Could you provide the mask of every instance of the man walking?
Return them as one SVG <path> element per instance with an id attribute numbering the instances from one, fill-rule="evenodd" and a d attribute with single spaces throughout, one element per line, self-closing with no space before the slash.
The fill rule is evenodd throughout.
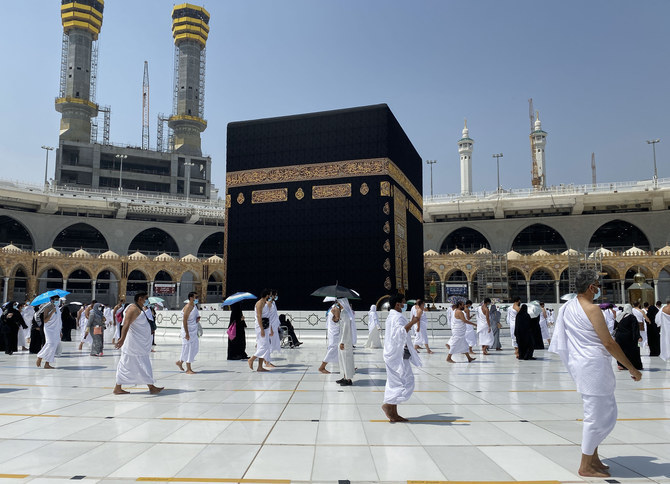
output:
<path id="1" fill-rule="evenodd" d="M 611 359 L 612 355 L 628 369 L 633 380 L 637 381 L 641 380 L 641 373 L 635 369 L 618 344 L 612 339 L 601 310 L 593 302 L 600 294 L 599 277 L 595 270 L 588 269 L 578 271 L 575 281 L 578 296 L 565 304 L 561 309 L 557 318 L 555 329 L 549 351 L 559 354 L 582 396 L 584 409 L 582 449 L 582 456 L 578 474 L 585 477 L 609 477 L 608 467 L 601 462 L 598 455 L 598 446 L 609 434 L 616 424 L 617 408 L 614 394 L 616 382 Z"/>

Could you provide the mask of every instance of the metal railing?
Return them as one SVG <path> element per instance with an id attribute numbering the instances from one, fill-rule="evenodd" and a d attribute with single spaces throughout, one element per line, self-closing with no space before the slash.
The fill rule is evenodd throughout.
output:
<path id="1" fill-rule="evenodd" d="M 52 184 L 47 187 L 40 184 L 35 184 L 14 180 L 0 179 L 0 189 L 37 193 L 48 193 L 54 196 L 77 198 L 85 197 L 114 202 L 120 202 L 140 204 L 151 202 L 162 205 L 169 205 L 187 208 L 194 208 L 225 209 L 225 201 L 221 199 L 214 200 L 208 199 L 188 199 L 163 194 L 134 190 L 129 190 L 82 188 L 67 186 L 56 186 Z"/>
<path id="2" fill-rule="evenodd" d="M 670 178 L 661 178 L 657 180 L 649 180 L 594 184 L 576 185 L 572 184 L 566 185 L 551 186 L 541 190 L 531 188 L 500 190 L 502 191 L 479 192 L 468 195 L 456 194 L 447 194 L 428 196 L 424 196 L 424 204 L 451 202 L 469 202 L 483 200 L 507 199 L 533 197 L 546 197 L 556 195 L 586 194 L 601 193 L 634 192 L 662 189 L 670 189 Z"/>

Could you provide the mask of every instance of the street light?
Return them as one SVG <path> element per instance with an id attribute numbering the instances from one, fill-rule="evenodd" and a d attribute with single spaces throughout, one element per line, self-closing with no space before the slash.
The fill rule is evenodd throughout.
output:
<path id="1" fill-rule="evenodd" d="M 45 172 L 44 181 L 45 191 L 47 187 L 48 166 L 48 163 L 49 151 L 54 150 L 54 147 L 50 147 L 45 145 L 43 145 L 40 147 L 46 151 L 46 157 Z"/>
<path id="2" fill-rule="evenodd" d="M 501 190 L 500 180 L 499 163 L 499 158 L 503 158 L 503 153 L 498 153 L 500 154 L 493 154 L 491 157 L 496 158 L 497 168 L 497 190 L 499 194 Z"/>
<path id="3" fill-rule="evenodd" d="M 437 163 L 437 160 L 426 160 L 426 162 L 429 166 L 430 164 L 430 182 L 431 194 L 431 198 L 433 195 L 433 164 Z"/>
<path id="4" fill-rule="evenodd" d="M 119 185 L 118 190 L 122 192 L 122 180 L 123 162 L 128 156 L 126 155 L 118 154 L 114 157 L 120 160 L 120 166 Z"/>
<path id="5" fill-rule="evenodd" d="M 186 180 L 185 193 L 187 203 L 189 198 L 190 192 L 190 175 L 191 167 L 195 165 L 195 163 L 190 161 L 185 161 L 184 163 L 184 167 Z"/>
<path id="6" fill-rule="evenodd" d="M 651 144 L 653 149 L 654 172 L 654 183 L 657 184 L 658 177 L 657 174 L 656 156 L 655 153 L 655 144 L 661 141 L 660 139 L 656 139 L 652 140 L 647 140 L 646 142 L 647 144 Z"/>

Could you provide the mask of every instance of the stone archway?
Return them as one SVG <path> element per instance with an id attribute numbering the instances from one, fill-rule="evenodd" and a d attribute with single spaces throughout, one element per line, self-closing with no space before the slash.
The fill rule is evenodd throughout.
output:
<path id="1" fill-rule="evenodd" d="M 526 227 L 517 234 L 512 244 L 512 250 L 522 254 L 530 254 L 540 249 L 550 253 L 560 253 L 568 248 L 563 236 L 555 229 L 545 224 L 536 223 Z"/>
<path id="2" fill-rule="evenodd" d="M 217 255 L 223 258 L 224 236 L 224 232 L 216 232 L 216 233 L 209 235 L 200 245 L 197 253 L 197 257 L 204 258 L 208 258 Z"/>
<path id="3" fill-rule="evenodd" d="M 592 251 L 602 247 L 610 250 L 622 252 L 634 246 L 646 251 L 652 250 L 648 237 L 636 226 L 632 223 L 621 220 L 613 220 L 600 226 L 593 234 L 589 243 L 589 250 Z"/>
<path id="4" fill-rule="evenodd" d="M 65 228 L 57 235 L 52 243 L 52 247 L 63 253 L 72 253 L 79 249 L 83 249 L 92 254 L 100 254 L 108 250 L 108 244 L 102 233 L 97 229 L 86 223 L 76 223 Z"/>
<path id="5" fill-rule="evenodd" d="M 63 289 L 63 276 L 61 271 L 52 267 L 44 269 L 38 277 L 38 289 L 37 293 L 40 294 L 53 289 Z"/>
<path id="6" fill-rule="evenodd" d="M 508 271 L 508 281 L 509 293 L 510 301 L 512 301 L 517 297 L 521 298 L 521 301 L 527 301 L 527 281 L 525 276 L 521 270 L 513 268 Z"/>
<path id="7" fill-rule="evenodd" d="M 532 301 L 537 300 L 541 302 L 552 302 L 556 300 L 555 293 L 555 280 L 551 271 L 543 268 L 539 268 L 532 273 L 529 281 L 530 289 L 530 300 Z"/>
<path id="8" fill-rule="evenodd" d="M 34 250 L 35 246 L 33 237 L 26 226 L 17 220 L 10 216 L 2 215 L 0 218 L 0 247 L 12 244 L 20 249 L 29 251 Z"/>
<path id="9" fill-rule="evenodd" d="M 179 257 L 179 248 L 174 238 L 166 232 L 159 228 L 153 227 L 144 230 L 135 236 L 129 245 L 128 253 L 132 253 L 138 251 L 146 255 L 158 255 L 166 253 L 174 257 Z"/>
<path id="10" fill-rule="evenodd" d="M 473 253 L 482 248 L 490 249 L 491 246 L 487 238 L 480 232 L 469 227 L 461 227 L 449 233 L 442 243 L 440 249 L 439 253 L 448 253 L 457 248 L 467 253 Z"/>

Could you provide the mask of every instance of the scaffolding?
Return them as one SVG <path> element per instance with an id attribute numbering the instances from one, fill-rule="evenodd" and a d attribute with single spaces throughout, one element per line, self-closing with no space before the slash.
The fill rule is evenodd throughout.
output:
<path id="1" fill-rule="evenodd" d="M 198 100 L 199 104 L 198 109 L 198 114 L 201 119 L 204 119 L 204 112 L 205 90 L 205 80 L 206 58 L 206 49 L 207 48 L 203 47 L 200 54 L 199 81 L 199 95 Z"/>
<path id="2" fill-rule="evenodd" d="M 91 49 L 91 58 L 90 81 L 90 85 L 89 98 L 92 103 L 96 103 L 97 78 L 98 64 L 98 48 L 99 46 L 98 41 L 93 41 Z"/>
<path id="3" fill-rule="evenodd" d="M 477 296 L 478 302 L 482 302 L 487 297 L 493 300 L 504 301 L 509 298 L 508 273 L 507 255 L 499 253 L 489 253 L 477 255 Z"/>
<path id="4" fill-rule="evenodd" d="M 65 32 L 63 32 L 62 41 L 61 64 L 59 94 L 59 98 L 63 98 L 66 97 L 67 71 L 68 56 L 69 44 L 69 35 Z"/>
<path id="5" fill-rule="evenodd" d="M 173 100 L 172 115 L 174 116 L 178 114 L 178 105 L 179 83 L 179 71 L 180 55 L 179 48 L 176 44 L 174 49 L 173 72 Z"/>
<path id="6" fill-rule="evenodd" d="M 103 112 L 103 145 L 110 145 L 110 126 L 111 106 L 104 106 L 99 108 L 99 112 Z"/>
<path id="7" fill-rule="evenodd" d="M 169 120 L 169 116 L 164 115 L 166 114 L 159 113 L 157 117 L 157 152 L 172 152 L 174 149 L 174 138 L 173 131 L 170 127 L 168 130 L 167 146 L 166 147 L 164 136 L 164 129 L 165 125 Z"/>

